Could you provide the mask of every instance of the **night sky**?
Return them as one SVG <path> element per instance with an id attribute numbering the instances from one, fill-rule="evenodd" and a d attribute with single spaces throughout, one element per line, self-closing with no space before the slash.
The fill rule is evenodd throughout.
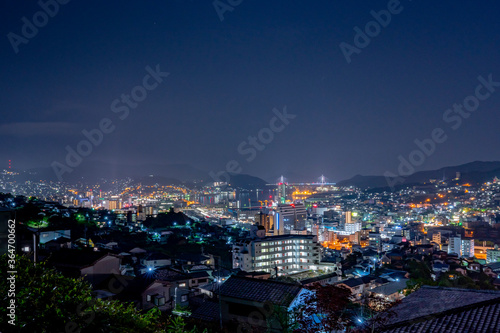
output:
<path id="1" fill-rule="evenodd" d="M 474 94 L 479 74 L 500 82 L 500 4 L 496 1 L 401 1 L 399 14 L 393 14 L 390 23 L 347 63 L 339 45 L 343 42 L 354 45 L 355 27 L 363 29 L 373 18 L 369 12 L 387 9 L 388 1 L 245 1 L 224 13 L 222 22 L 211 0 L 173 1 L 72 1 L 59 7 L 59 11 L 26 43 L 19 44 L 17 54 L 8 37 L 9 32 L 22 36 L 23 16 L 30 21 L 41 8 L 36 1 L 4 0 L 1 9 L 0 85 L 1 114 L 0 135 L 0 167 L 5 167 L 9 158 L 17 168 L 50 167 L 53 161 L 64 162 L 67 145 L 74 147 L 84 138 L 82 131 L 97 128 L 102 118 L 109 118 L 115 127 L 85 160 L 139 165 L 151 163 L 191 165 L 206 171 L 223 170 L 229 160 L 238 160 L 246 173 L 272 180 L 280 175 L 311 180 L 323 174 L 334 182 L 359 174 L 379 174 L 397 169 L 399 155 L 408 156 L 416 147 L 414 140 L 429 138 L 433 129 L 442 128 L 448 137 L 416 170 L 431 169 L 479 160 L 500 160 L 498 112 L 500 105 L 500 88 L 487 99 L 455 130 L 443 120 L 444 111 Z M 282 111 L 285 105 L 288 113 L 297 116 L 249 162 L 238 151 L 238 145 L 270 124 L 274 108 Z M 111 109 L 112 102 L 142 83 L 148 67 L 155 69 L 158 64 L 161 71 L 170 73 L 122 121 Z"/>

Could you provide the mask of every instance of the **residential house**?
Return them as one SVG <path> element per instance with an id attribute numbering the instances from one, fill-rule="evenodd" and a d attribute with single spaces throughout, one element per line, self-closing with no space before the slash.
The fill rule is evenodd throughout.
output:
<path id="1" fill-rule="evenodd" d="M 101 274 L 116 274 L 120 272 L 120 266 L 121 258 L 118 256 L 104 252 L 88 250 L 62 249 L 61 250 L 53 252 L 49 258 L 49 263 L 55 267 L 59 271 L 68 276 L 77 277 L 88 275 Z"/>
<path id="2" fill-rule="evenodd" d="M 400 300 L 404 298 L 404 293 L 408 279 L 399 279 L 401 280 L 389 282 L 380 286 L 374 288 L 369 291 L 370 294 L 378 297 L 382 297 L 392 302 Z"/>
<path id="3" fill-rule="evenodd" d="M 71 248 L 71 239 L 64 237 L 59 237 L 59 238 L 51 240 L 42 245 L 44 246 L 43 247 L 50 252 L 55 251 L 66 248 L 67 249 Z"/>
<path id="4" fill-rule="evenodd" d="M 436 273 L 444 273 L 449 271 L 450 270 L 450 266 L 448 264 L 442 263 L 435 261 L 432 265 L 432 270 Z"/>
<path id="5" fill-rule="evenodd" d="M 277 306 L 285 311 L 291 311 L 298 306 L 305 295 L 312 292 L 303 288 L 299 285 L 276 281 L 232 276 L 220 287 L 221 307 L 222 319 L 230 330 L 233 325 L 235 330 L 238 326 L 242 330 L 252 327 L 268 330 L 267 332 L 282 332 L 282 328 L 279 322 L 274 320 L 272 315 Z"/>
<path id="6" fill-rule="evenodd" d="M 154 252 L 147 255 L 142 259 L 141 258 L 141 263 L 145 268 L 143 272 L 140 273 L 145 273 L 159 267 L 170 266 L 172 262 L 170 258 L 166 255 L 161 253 L 155 252 Z"/>

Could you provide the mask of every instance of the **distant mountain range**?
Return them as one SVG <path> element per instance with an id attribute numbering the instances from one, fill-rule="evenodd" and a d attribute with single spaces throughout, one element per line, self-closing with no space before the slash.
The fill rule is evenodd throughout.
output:
<path id="1" fill-rule="evenodd" d="M 146 185 L 152 185 L 156 183 L 163 185 L 178 185 L 183 184 L 187 186 L 198 185 L 213 181 L 208 172 L 187 164 L 158 164 L 126 165 L 97 162 L 85 161 L 72 172 L 64 175 L 64 180 L 70 183 L 78 181 L 96 182 L 102 179 L 122 179 L 128 177 Z M 421 171 L 405 177 L 403 182 L 397 186 L 404 186 L 429 182 L 430 179 L 443 180 L 450 180 L 456 177 L 456 173 L 460 171 L 461 177 L 460 182 L 479 183 L 490 181 L 496 176 L 500 177 L 500 161 L 487 162 L 481 161 L 476 161 L 470 163 L 442 168 L 435 170 Z M 357 175 L 349 179 L 337 182 L 338 186 L 354 186 L 362 188 L 384 188 L 390 186 L 384 176 L 369 176 Z M 265 184 L 269 182 L 258 177 L 244 174 L 230 176 L 230 183 L 233 187 L 237 187 L 249 189 L 264 188 Z M 51 167 L 28 170 L 22 174 L 21 180 L 38 180 L 42 179 L 56 181 L 57 178 Z"/>
<path id="2" fill-rule="evenodd" d="M 143 164 L 139 165 L 115 164 L 97 161 L 84 161 L 70 173 L 63 174 L 63 181 L 72 182 L 81 180 L 92 181 L 96 181 L 103 178 L 108 179 L 119 179 L 129 177 L 134 179 L 138 179 L 152 175 L 156 177 L 164 177 L 163 181 L 167 180 L 173 184 L 203 180 L 209 178 L 208 173 L 187 164 Z M 56 181 L 57 177 L 51 167 L 28 169 L 29 174 L 24 173 L 27 178 L 40 179 L 44 179 Z"/>
<path id="3" fill-rule="evenodd" d="M 455 178 L 457 172 L 460 172 L 460 183 L 481 183 L 492 180 L 496 176 L 500 177 L 500 161 L 494 161 L 488 162 L 480 161 L 473 162 L 455 166 L 444 167 L 436 170 L 432 170 L 416 172 L 409 176 L 403 177 L 404 181 L 397 184 L 403 186 L 413 184 L 419 184 L 427 182 L 431 179 L 442 180 L 451 180 Z M 382 188 L 390 186 L 389 185 L 385 176 L 367 176 L 357 175 L 349 179 L 338 182 L 337 185 L 344 186 L 354 186 L 362 188 Z"/>
<path id="4" fill-rule="evenodd" d="M 63 178 L 64 182 L 72 183 L 80 181 L 89 182 L 96 182 L 102 179 L 121 179 L 129 177 L 133 179 L 135 183 L 141 183 L 145 185 L 153 185 L 157 183 L 161 185 L 182 185 L 191 186 L 195 184 L 202 184 L 214 181 L 209 174 L 209 173 L 187 164 L 150 164 L 134 165 L 114 164 L 102 162 L 89 161 L 85 161 L 70 173 L 64 173 Z M 230 186 L 248 189 L 263 188 L 268 182 L 260 178 L 244 174 L 239 174 L 230 176 Z M 36 181 L 41 179 L 46 180 L 58 181 L 57 177 L 51 167 L 30 169 L 21 174 L 21 181 L 29 180 Z"/>

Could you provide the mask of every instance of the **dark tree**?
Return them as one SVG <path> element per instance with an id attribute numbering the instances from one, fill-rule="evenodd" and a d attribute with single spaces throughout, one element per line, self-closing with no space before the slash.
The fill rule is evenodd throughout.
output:
<path id="1" fill-rule="evenodd" d="M 347 309 L 350 302 L 351 291 L 344 287 L 333 285 L 327 285 L 323 286 L 318 284 L 311 289 L 312 293 L 304 297 L 303 302 L 303 306 L 296 310 L 296 320 L 298 327 L 294 332 L 301 333 L 331 332 L 338 330 L 343 330 L 350 326 L 351 322 L 351 317 Z"/>

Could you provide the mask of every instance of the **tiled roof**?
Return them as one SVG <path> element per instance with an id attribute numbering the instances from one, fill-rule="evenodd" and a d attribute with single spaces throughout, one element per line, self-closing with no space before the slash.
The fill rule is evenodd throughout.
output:
<path id="1" fill-rule="evenodd" d="M 219 304 L 215 302 L 209 301 L 205 301 L 195 310 L 191 314 L 190 318 L 197 319 L 204 321 L 208 321 L 210 322 L 214 321 L 218 321 L 220 317 L 220 313 Z"/>
<path id="2" fill-rule="evenodd" d="M 487 264 L 485 266 L 490 268 L 495 271 L 496 270 L 500 269 L 500 262 L 495 262 Z"/>
<path id="3" fill-rule="evenodd" d="M 351 288 L 359 286 L 364 284 L 363 280 L 360 278 L 353 278 L 339 282 L 339 284 L 343 284 Z"/>
<path id="4" fill-rule="evenodd" d="M 500 291 L 476 290 L 424 286 L 408 296 L 399 304 L 392 309 L 396 315 L 387 324 L 382 332 L 474 332 L 500 332 Z"/>
<path id="5" fill-rule="evenodd" d="M 210 275 L 205 271 L 199 271 L 197 272 L 191 272 L 186 274 L 188 277 L 193 279 L 196 278 L 208 278 Z"/>
<path id="6" fill-rule="evenodd" d="M 177 281 L 185 280 L 189 279 L 189 277 L 187 273 L 179 272 L 169 268 L 164 268 L 162 269 L 157 269 L 157 270 L 153 272 L 153 277 L 158 280 L 165 281 L 172 281 L 170 282 Z"/>
<path id="7" fill-rule="evenodd" d="M 351 288 L 356 287 L 361 285 L 370 283 L 371 281 L 376 280 L 376 277 L 368 275 L 366 276 L 365 276 L 357 278 L 352 278 L 339 282 L 339 284 L 343 284 Z"/>
<path id="8" fill-rule="evenodd" d="M 402 279 L 402 280 L 391 282 L 388 283 L 370 290 L 370 292 L 377 294 L 381 294 L 385 296 L 391 295 L 397 292 L 404 290 L 406 287 L 406 283 L 409 279 Z"/>
<path id="9" fill-rule="evenodd" d="M 220 292 L 223 297 L 230 297 L 263 303 L 268 301 L 274 304 L 289 305 L 291 302 L 298 294 L 302 288 L 301 286 L 293 284 L 275 281 L 232 276 L 220 287 Z"/>
<path id="10" fill-rule="evenodd" d="M 500 332 L 500 301 L 495 304 L 480 306 L 446 315 L 437 316 L 424 321 L 409 324 L 382 331 L 385 333 L 405 333 L 436 332 L 457 333 L 474 332 L 489 333 Z"/>

